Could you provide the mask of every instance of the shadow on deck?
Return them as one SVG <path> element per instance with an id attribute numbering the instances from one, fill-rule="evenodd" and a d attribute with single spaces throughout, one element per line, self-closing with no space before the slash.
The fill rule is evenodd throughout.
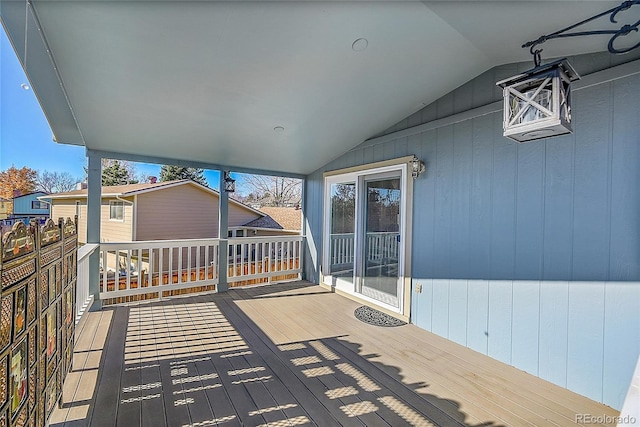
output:
<path id="1" fill-rule="evenodd" d="M 278 426 L 314 425 L 421 426 L 573 425 L 576 413 L 615 414 L 618 412 L 414 327 L 381 328 L 361 323 L 352 316 L 358 304 L 306 282 L 252 288 L 125 307 L 115 307 L 92 313 L 78 333 L 73 369 L 65 385 L 62 408 L 53 412 L 51 426 L 211 426 L 215 425 Z"/>

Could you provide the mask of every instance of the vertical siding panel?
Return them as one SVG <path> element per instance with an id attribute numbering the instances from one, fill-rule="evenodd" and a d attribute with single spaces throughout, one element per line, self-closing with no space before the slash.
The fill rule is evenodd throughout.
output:
<path id="1" fill-rule="evenodd" d="M 433 102 L 421 110 L 421 115 L 422 117 L 421 122 L 424 123 L 432 121 L 436 119 L 437 119 L 437 102 Z"/>
<path id="2" fill-rule="evenodd" d="M 536 281 L 513 281 L 513 304 L 512 335 L 512 364 L 534 375 L 538 375 L 538 365 L 540 306 L 540 282 Z"/>
<path id="3" fill-rule="evenodd" d="M 493 70 L 489 70 L 473 80 L 473 90 L 472 94 L 474 106 L 486 105 L 501 98 L 502 89 L 495 85 L 496 81 Z"/>
<path id="4" fill-rule="evenodd" d="M 363 149 L 363 164 L 367 164 L 375 162 L 374 161 L 374 147 L 372 146 L 368 146 Z"/>
<path id="5" fill-rule="evenodd" d="M 449 116 L 454 113 L 454 99 L 453 92 L 450 92 L 442 97 L 436 101 L 437 107 L 437 118 L 441 118 Z"/>
<path id="6" fill-rule="evenodd" d="M 488 281 L 484 280 L 469 280 L 467 285 L 468 287 L 468 301 L 472 302 L 468 304 L 467 325 L 467 346 L 486 355 L 488 351 L 488 316 L 489 294 Z"/>
<path id="7" fill-rule="evenodd" d="M 431 331 L 433 330 L 432 325 L 433 301 L 433 279 L 418 279 L 414 282 L 422 284 L 422 293 L 413 293 L 412 298 L 416 303 L 416 312 L 412 314 L 412 322 L 417 326 L 425 329 Z"/>
<path id="8" fill-rule="evenodd" d="M 452 278 L 469 278 L 469 252 L 470 196 L 473 164 L 472 159 L 472 121 L 467 121 L 454 125 L 452 194 L 451 195 L 452 205 L 451 228 L 451 248 L 449 264 L 452 264 L 450 268 Z"/>
<path id="9" fill-rule="evenodd" d="M 408 138 L 405 137 L 398 140 L 395 146 L 395 152 L 393 157 L 397 158 L 405 156 L 409 153 L 407 153 L 408 142 Z"/>
<path id="10" fill-rule="evenodd" d="M 604 323 L 604 282 L 570 282 L 569 287 L 568 347 L 567 380 L 567 387 L 579 393 L 598 401 L 602 401 L 602 390 Z"/>
<path id="11" fill-rule="evenodd" d="M 448 333 L 447 335 L 449 339 L 462 345 L 467 345 L 467 323 L 468 285 L 467 280 L 451 280 L 449 286 Z"/>
<path id="12" fill-rule="evenodd" d="M 426 160 L 426 172 L 414 181 L 412 244 L 412 271 L 414 279 L 434 278 L 434 258 L 436 250 L 434 239 L 435 235 L 435 201 L 437 174 L 437 145 L 434 131 L 421 134 L 421 142 L 420 151 L 415 153 L 421 158 Z"/>
<path id="13" fill-rule="evenodd" d="M 540 300 L 539 376 L 558 385 L 565 387 L 567 378 L 568 312 L 569 286 L 568 282 L 561 282 L 545 281 L 541 283 Z"/>
<path id="14" fill-rule="evenodd" d="M 640 350 L 640 289 L 640 283 L 636 282 L 627 283 L 615 282 L 607 282 L 605 290 L 604 336 L 603 377 L 603 400 L 615 408 L 622 408 L 627 389 L 620 387 L 620 385 L 629 383 L 633 374 Z"/>
<path id="15" fill-rule="evenodd" d="M 542 272 L 543 228 L 543 214 L 544 202 L 543 187 L 545 147 L 544 141 L 538 141 L 530 143 L 518 145 L 517 156 L 516 225 L 515 268 L 514 278 L 522 280 L 534 280 L 540 278 Z"/>
<path id="16" fill-rule="evenodd" d="M 514 277 L 515 255 L 515 198 L 516 156 L 516 145 L 502 136 L 501 124 L 502 120 L 496 115 L 494 123 L 494 128 L 496 133 L 493 152 L 493 174 L 491 239 L 491 268 L 490 275 L 492 279 L 510 279 Z"/>
<path id="17" fill-rule="evenodd" d="M 489 281 L 489 304 L 488 327 L 488 355 L 505 363 L 511 364 L 511 348 L 512 326 L 512 299 L 513 283 L 510 281 Z"/>
<path id="18" fill-rule="evenodd" d="M 377 144 L 373 146 L 374 152 L 373 161 L 376 162 L 384 160 L 384 146 L 388 144 L 389 143 L 385 144 Z"/>
<path id="19" fill-rule="evenodd" d="M 398 140 L 397 139 L 384 144 L 383 145 L 383 156 L 382 160 L 386 160 L 393 159 L 395 156 L 395 152 L 396 152 L 395 148 L 398 142 Z"/>
<path id="20" fill-rule="evenodd" d="M 407 118 L 407 127 L 409 128 L 414 127 L 421 124 L 422 122 L 422 114 L 421 110 L 419 110 Z"/>
<path id="21" fill-rule="evenodd" d="M 407 140 L 407 146 L 405 155 L 415 155 L 419 158 L 426 163 L 426 159 L 422 157 L 421 150 L 421 134 L 416 134 L 408 137 Z"/>
<path id="22" fill-rule="evenodd" d="M 454 96 L 454 112 L 458 113 L 473 108 L 473 99 L 474 79 L 464 84 L 458 88 L 453 92 Z"/>
<path id="23" fill-rule="evenodd" d="M 346 166 L 350 167 L 363 164 L 362 163 L 362 154 L 361 150 L 352 150 L 347 153 L 348 161 L 348 165 Z"/>
<path id="24" fill-rule="evenodd" d="M 432 306 L 432 332 L 446 338 L 448 337 L 449 303 L 449 289 L 450 285 L 448 279 L 434 279 L 432 285 L 433 289 L 432 291 L 433 295 Z"/>
<path id="25" fill-rule="evenodd" d="M 471 207 L 469 247 L 470 252 L 469 271 L 472 277 L 488 279 L 490 275 L 491 233 L 492 187 L 493 149 L 493 125 L 496 115 L 489 115 L 473 119 L 473 150 L 471 192 L 470 199 Z"/>
<path id="26" fill-rule="evenodd" d="M 453 126 L 448 127 L 437 130 L 436 198 L 435 203 L 435 232 L 434 273 L 433 277 L 438 278 L 447 278 L 451 277 L 451 257 L 452 201 L 452 179 L 451 175 L 453 166 Z"/>
<path id="27" fill-rule="evenodd" d="M 572 252 L 573 218 L 572 208 L 573 204 L 573 153 L 575 141 L 574 135 L 570 135 L 546 140 L 546 151 L 544 215 L 544 249 L 543 278 L 555 280 L 571 280 Z"/>
<path id="28" fill-rule="evenodd" d="M 630 78 L 615 82 L 613 88 L 613 113 L 612 160 L 611 231 L 610 274 L 609 280 L 630 280 L 637 279 L 640 275 L 640 247 L 637 243 L 637 236 L 640 236 L 640 223 L 638 219 L 640 203 L 640 192 L 637 187 L 640 180 L 640 168 L 638 164 L 640 157 L 640 133 L 637 128 L 640 121 L 640 75 L 636 75 Z"/>
<path id="29" fill-rule="evenodd" d="M 574 109 L 576 142 L 574 212 L 573 265 L 573 280 L 606 280 L 608 273 L 609 250 L 608 201 L 608 181 L 609 119 L 608 112 L 610 107 L 608 95 L 610 84 L 605 84 L 579 91 L 576 97 L 576 108 Z"/>

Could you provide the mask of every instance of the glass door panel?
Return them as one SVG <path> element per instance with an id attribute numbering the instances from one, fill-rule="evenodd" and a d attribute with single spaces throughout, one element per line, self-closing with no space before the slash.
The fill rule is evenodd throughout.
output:
<path id="1" fill-rule="evenodd" d="M 329 242 L 330 246 L 329 261 L 329 273 L 333 278 L 337 278 L 353 284 L 355 255 L 354 247 L 356 202 L 356 187 L 355 183 L 336 183 L 331 185 L 330 194 L 330 202 L 331 206 L 330 215 L 330 233 Z"/>
<path id="2" fill-rule="evenodd" d="M 399 255 L 401 199 L 401 181 L 399 177 L 364 179 L 364 239 L 362 247 L 362 272 L 361 293 L 382 302 L 398 307 L 399 286 Z"/>

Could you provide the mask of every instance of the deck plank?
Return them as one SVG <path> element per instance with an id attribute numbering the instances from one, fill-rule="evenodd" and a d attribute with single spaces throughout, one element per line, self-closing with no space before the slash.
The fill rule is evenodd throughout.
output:
<path id="1" fill-rule="evenodd" d="M 89 425 L 99 427 L 114 426 L 119 408 L 120 388 L 120 380 L 124 359 L 123 351 L 126 333 L 126 325 L 128 318 L 128 308 L 119 307 L 111 310 L 113 314 L 109 332 L 104 334 L 105 340 L 105 347 L 96 391 L 92 414 Z M 103 333 L 99 327 L 96 334 L 101 336 L 95 341 L 100 342 Z"/>
<path id="2" fill-rule="evenodd" d="M 73 371 L 65 387 L 65 407 L 55 411 L 51 426 L 110 426 L 293 425 L 348 426 L 443 425 L 447 426 L 574 425 L 575 413 L 618 415 L 617 411 L 411 325 L 387 329 L 367 325 L 354 318 L 353 311 L 359 304 L 316 285 L 299 282 L 248 288 L 234 288 L 223 294 L 209 294 L 107 309 L 89 314 L 77 334 Z"/>

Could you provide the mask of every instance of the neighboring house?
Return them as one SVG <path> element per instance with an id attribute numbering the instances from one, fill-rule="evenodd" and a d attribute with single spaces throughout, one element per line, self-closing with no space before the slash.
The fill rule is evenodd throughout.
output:
<path id="1" fill-rule="evenodd" d="M 258 209 L 272 218 L 286 230 L 300 234 L 302 229 L 302 210 L 298 207 L 262 207 Z"/>
<path id="2" fill-rule="evenodd" d="M 5 219 L 10 215 L 12 208 L 12 204 L 11 200 L 3 198 L 0 198 L 0 220 Z"/>
<path id="3" fill-rule="evenodd" d="M 9 218 L 24 220 L 36 219 L 40 220 L 49 218 L 50 214 L 50 205 L 44 200 L 39 199 L 48 194 L 44 192 L 30 192 L 32 193 L 23 194 L 14 196 L 12 202 L 13 208 Z"/>
<path id="4" fill-rule="evenodd" d="M 265 216 L 256 218 L 240 226 L 234 227 L 229 226 L 229 237 L 253 237 L 283 235 L 297 235 L 301 234 L 301 210 L 296 208 L 276 207 L 263 207 L 258 210 Z"/>
<path id="5" fill-rule="evenodd" d="M 101 224 L 101 240 L 105 242 L 115 242 L 218 237 L 218 192 L 189 180 L 102 187 Z M 41 198 L 51 201 L 52 218 L 78 216 L 80 243 L 86 243 L 87 189 L 80 189 L 68 192 L 52 194 Z M 229 200 L 229 229 L 246 230 L 245 224 L 265 218 L 266 214 L 235 201 Z M 277 224 L 251 228 L 266 233 L 273 229 L 275 234 L 285 234 Z"/>

